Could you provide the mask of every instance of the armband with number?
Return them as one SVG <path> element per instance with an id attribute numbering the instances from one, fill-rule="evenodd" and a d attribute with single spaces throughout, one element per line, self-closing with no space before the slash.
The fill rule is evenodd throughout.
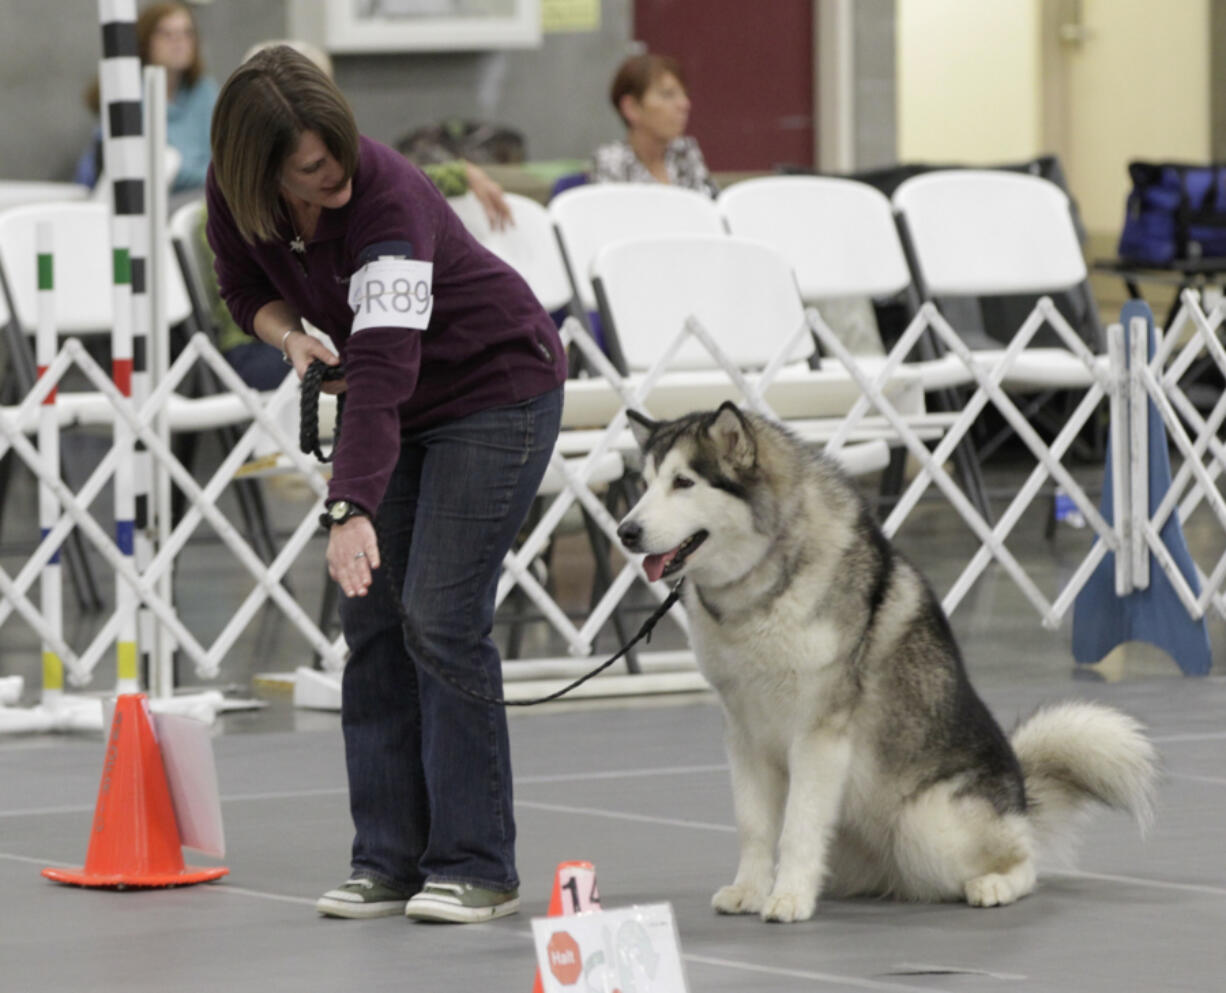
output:
<path id="1" fill-rule="evenodd" d="M 348 302 L 354 313 L 351 334 L 373 327 L 396 327 L 408 330 L 424 331 L 428 326 L 433 307 L 432 279 L 434 263 L 408 258 L 383 256 L 368 261 L 351 277 Z"/>

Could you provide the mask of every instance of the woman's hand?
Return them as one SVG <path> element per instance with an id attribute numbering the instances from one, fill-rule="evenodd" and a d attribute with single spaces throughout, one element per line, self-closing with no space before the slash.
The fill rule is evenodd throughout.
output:
<path id="1" fill-rule="evenodd" d="M 464 164 L 469 190 L 479 202 L 493 230 L 499 231 L 513 224 L 512 213 L 501 186 L 480 168 L 465 160 Z"/>
<path id="2" fill-rule="evenodd" d="M 299 379 L 302 379 L 306 371 L 314 360 L 318 359 L 330 366 L 338 365 L 341 359 L 322 342 L 306 332 L 296 331 L 285 337 L 284 353 L 291 362 Z M 338 394 L 344 392 L 347 387 L 345 379 L 324 382 L 321 386 L 323 393 Z"/>
<path id="3" fill-rule="evenodd" d="M 369 516 L 359 515 L 350 518 L 343 523 L 331 526 L 326 556 L 330 577 L 337 582 L 347 597 L 366 596 L 372 581 L 372 571 L 381 565 L 375 531 Z"/>

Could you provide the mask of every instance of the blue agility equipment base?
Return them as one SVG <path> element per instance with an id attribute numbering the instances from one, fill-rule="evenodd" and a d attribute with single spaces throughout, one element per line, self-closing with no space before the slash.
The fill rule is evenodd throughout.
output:
<path id="1" fill-rule="evenodd" d="M 1155 646 L 1171 656 L 1185 675 L 1208 675 L 1212 658 L 1205 618 L 1191 619 L 1167 576 L 1151 555 L 1148 587 L 1119 597 L 1115 591 L 1115 554 L 1107 553 L 1075 600 L 1073 623 L 1073 657 L 1078 664 L 1096 664 L 1115 648 L 1129 641 L 1142 641 Z M 1173 482 L 1165 426 L 1152 400 L 1148 399 L 1148 516 L 1152 519 Z M 1176 512 L 1171 514 L 1159 535 L 1192 591 L 1199 596 L 1200 584 Z M 1127 341 L 1133 318 L 1145 317 L 1148 339 L 1147 354 L 1152 358 L 1156 346 L 1152 312 L 1146 303 L 1136 300 L 1127 302 L 1120 313 Z M 1114 524 L 1114 492 L 1112 462 L 1115 455 L 1108 442 L 1100 510 L 1107 521 Z"/>

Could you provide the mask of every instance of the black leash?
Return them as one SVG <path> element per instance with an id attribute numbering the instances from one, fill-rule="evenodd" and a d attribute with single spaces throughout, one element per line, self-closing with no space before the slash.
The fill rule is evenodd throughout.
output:
<path id="1" fill-rule="evenodd" d="M 554 693 L 534 699 L 514 701 L 482 694 L 464 685 L 449 673 L 423 657 L 420 661 L 431 674 L 457 692 L 479 702 L 504 706 L 532 706 L 556 700 L 605 670 L 622 658 L 641 640 L 649 642 L 655 625 L 680 598 L 683 581 L 672 588 L 665 599 L 646 620 L 635 635 L 614 655 L 589 672 Z M 320 449 L 318 415 L 319 397 L 323 383 L 343 378 L 342 366 L 330 366 L 316 359 L 308 368 L 302 379 L 300 389 L 300 449 L 307 454 L 313 454 L 321 462 L 331 462 L 331 455 L 325 456 Z M 407 621 L 404 608 L 389 579 L 387 587 L 403 626 Z M 337 414 L 334 433 L 333 452 L 339 439 L 343 398 L 343 393 L 338 398 Z"/>
<path id="2" fill-rule="evenodd" d="M 343 367 L 339 365 L 330 366 L 317 359 L 312 362 L 304 374 L 300 386 L 300 450 L 306 454 L 312 454 L 322 463 L 331 462 L 332 454 L 325 456 L 322 452 L 319 441 L 319 421 L 318 412 L 322 383 L 343 379 Z M 335 450 L 335 441 L 339 438 L 345 393 L 337 394 L 337 409 L 334 430 L 333 453 Z"/>

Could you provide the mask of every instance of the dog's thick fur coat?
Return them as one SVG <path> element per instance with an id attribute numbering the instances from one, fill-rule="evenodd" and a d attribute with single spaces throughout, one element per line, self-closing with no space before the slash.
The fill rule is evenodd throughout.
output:
<path id="1" fill-rule="evenodd" d="M 645 458 L 646 492 L 621 523 L 619 534 L 628 551 L 644 553 L 649 578 L 685 577 L 684 599 L 698 664 L 722 702 L 741 852 L 734 880 L 715 894 L 712 905 L 722 913 L 756 913 L 771 921 L 797 921 L 813 916 L 819 895 L 874 894 L 914 900 L 965 900 L 976 907 L 1009 904 L 1034 889 L 1038 847 L 1067 839 L 1080 811 L 1094 802 L 1129 812 L 1144 824 L 1150 816 L 1155 754 L 1137 721 L 1095 703 L 1064 703 L 1039 711 L 1007 737 L 972 688 L 946 616 L 926 580 L 885 538 L 858 492 L 835 465 L 780 427 L 727 403 L 717 411 L 660 423 L 634 417 L 632 426 Z"/>

